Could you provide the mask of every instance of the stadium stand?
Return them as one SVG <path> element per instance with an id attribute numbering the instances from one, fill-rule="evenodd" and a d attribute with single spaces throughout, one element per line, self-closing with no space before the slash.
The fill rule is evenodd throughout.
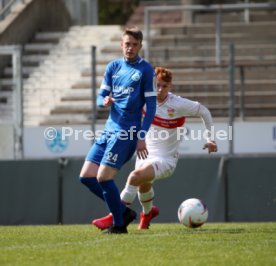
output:
<path id="1" fill-rule="evenodd" d="M 228 84 L 228 46 L 230 42 L 234 42 L 236 47 L 236 90 L 235 94 L 236 104 L 236 116 L 240 116 L 241 104 L 244 104 L 246 119 L 261 117 L 276 117 L 276 34 L 275 30 L 276 20 L 276 11 L 252 11 L 250 16 L 251 22 L 246 24 L 241 21 L 242 11 L 222 14 L 222 64 L 218 66 L 214 63 L 215 49 L 215 14 L 209 13 L 194 13 L 193 18 L 193 24 L 186 25 L 181 22 L 181 12 L 157 13 L 151 17 L 152 21 L 150 56 L 150 61 L 154 66 L 159 65 L 168 66 L 174 73 L 174 89 L 179 95 L 200 101 L 210 109 L 215 117 L 220 117 L 225 119 L 228 115 L 228 103 L 229 99 Z M 24 91 L 24 125 L 81 124 L 91 124 L 91 45 L 97 46 L 97 84 L 99 84 L 107 62 L 122 54 L 118 44 L 121 28 L 117 26 L 75 26 L 66 31 L 37 32 L 31 43 L 25 44 L 23 57 Z M 137 25 L 143 28 L 144 11 L 145 3 L 141 3 L 126 25 Z M 2 91 L 0 95 L 0 109 L 4 105 L 8 106 L 9 97 L 5 97 L 4 87 L 9 85 L 8 77 L 11 73 L 11 68 L 5 68 L 5 78 L 1 80 L 2 84 Z M 240 75 L 244 74 L 244 100 L 242 101 L 240 88 L 241 84 Z M 97 117 L 99 122 L 106 118 L 106 112 L 99 110 Z"/>
<path id="2" fill-rule="evenodd" d="M 243 12 L 236 12 L 222 15 L 222 43 L 221 58 L 222 62 L 219 66 L 215 64 L 215 14 L 205 13 L 194 14 L 194 23 L 190 25 L 184 25 L 180 22 L 179 11 L 171 14 L 170 21 L 165 24 L 163 20 L 166 16 L 157 15 L 151 17 L 152 24 L 150 50 L 150 61 L 154 66 L 159 65 L 168 66 L 175 74 L 174 89 L 178 94 L 191 99 L 200 101 L 210 108 L 215 117 L 227 118 L 228 114 L 229 91 L 228 87 L 229 81 L 228 67 L 229 45 L 232 41 L 235 45 L 236 62 L 235 101 L 236 116 L 244 116 L 248 119 L 255 119 L 259 117 L 276 117 L 276 86 L 276 36 L 275 32 L 276 18 L 276 13 L 270 10 L 266 12 L 262 11 L 255 11 L 251 13 L 251 22 L 246 24 L 242 20 Z M 128 25 L 136 24 L 143 26 L 143 5 L 141 5 L 130 19 Z M 121 50 L 113 44 L 108 44 L 102 52 L 119 55 Z M 121 36 L 114 36 L 112 40 L 116 43 Z M 244 88 L 244 99 L 241 89 L 242 85 Z M 241 82 L 241 77 L 245 80 L 243 86 Z M 179 21 L 173 24 L 171 21 Z"/>
<path id="3" fill-rule="evenodd" d="M 226 118 L 228 114 L 228 104 L 229 100 L 228 77 L 229 43 L 235 43 L 236 78 L 235 83 L 236 88 L 235 97 L 236 116 L 245 115 L 247 119 L 254 119 L 258 117 L 276 117 L 276 93 L 275 89 L 276 77 L 276 51 L 275 40 L 276 12 L 272 10 L 266 11 L 251 11 L 250 16 L 250 23 L 243 22 L 244 11 L 231 12 L 222 14 L 221 64 L 215 64 L 215 13 L 198 12 L 193 14 L 193 23 L 184 25 L 179 18 L 180 11 L 166 11 L 162 17 L 160 11 L 153 12 L 150 18 L 151 24 L 149 52 L 152 65 L 162 65 L 172 69 L 175 75 L 174 89 L 179 94 L 190 99 L 199 100 L 210 108 L 214 116 Z M 146 4 L 145 2 L 130 19 L 129 25 L 136 23 L 143 26 L 144 13 L 143 9 Z M 116 52 L 114 45 L 105 48 L 105 52 Z M 244 98 L 242 98 L 241 83 L 241 78 L 245 79 L 244 88 Z M 171 19 L 165 23 L 167 16 Z M 113 38 L 118 40 L 119 36 Z"/>
<path id="4" fill-rule="evenodd" d="M 98 53 L 97 57 L 108 62 L 111 58 L 101 54 L 101 46 L 108 42 L 111 35 L 120 32 L 120 26 L 104 26 L 98 27 L 88 26 L 84 27 L 74 26 L 66 33 L 60 36 L 59 43 L 54 46 L 47 57 L 26 81 L 24 84 L 24 92 L 25 102 L 24 113 L 26 125 L 59 124 L 85 124 L 90 123 L 91 107 L 91 76 L 81 75 L 91 66 L 91 45 L 97 46 Z M 103 74 L 104 68 L 99 65 L 98 70 L 99 75 Z M 98 86 L 100 81 L 100 77 L 98 77 Z"/>
<path id="5" fill-rule="evenodd" d="M 42 0 L 38 1 L 34 0 L 26 0 L 22 1 L 5 1 L 1 3 L 8 4 L 13 3 L 8 14 L 5 13 L 5 17 L 1 17 L 0 24 L 0 46 L 20 45 L 24 48 L 22 61 L 23 67 L 23 86 L 29 76 L 47 56 L 47 50 L 51 49 L 45 43 L 44 52 L 39 47 L 40 52 L 36 52 L 32 57 L 29 53 L 29 49 L 38 49 L 38 47 L 29 47 L 27 43 L 34 38 L 34 35 L 44 35 L 40 33 L 46 31 L 52 32 L 57 31 L 67 31 L 67 30 L 71 24 L 71 18 L 62 0 Z M 12 81 L 12 61 L 11 56 L 1 55 L 0 58 L 0 108 L 1 114 L 0 119 L 0 123 L 11 123 L 14 118 L 13 116 L 14 112 L 13 107 L 14 85 Z M 40 36 L 39 39 L 44 38 Z"/>

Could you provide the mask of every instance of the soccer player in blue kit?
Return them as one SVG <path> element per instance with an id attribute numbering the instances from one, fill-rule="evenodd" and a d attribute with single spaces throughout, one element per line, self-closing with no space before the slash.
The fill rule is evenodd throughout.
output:
<path id="1" fill-rule="evenodd" d="M 148 153 L 145 141 L 145 136 L 150 126 L 156 110 L 156 98 L 155 73 L 151 65 L 139 56 L 139 52 L 142 47 L 143 33 L 137 28 L 128 28 L 123 33 L 121 44 L 121 48 L 123 52 L 123 58 L 112 61 L 107 65 L 103 80 L 97 98 L 97 106 L 105 108 L 110 106 L 110 111 L 109 116 L 106 122 L 104 132 L 95 142 L 88 153 L 80 173 L 80 180 L 94 194 L 106 202 L 109 210 L 113 216 L 113 225 L 107 229 L 107 233 L 112 234 L 116 234 L 127 233 L 127 225 L 136 218 L 136 213 L 127 207 L 121 202 L 120 193 L 114 181 L 114 177 L 120 169 L 133 155 L 136 151 L 138 157 L 143 159 L 147 158 Z M 148 111 L 142 121 L 142 109 L 145 104 Z"/>

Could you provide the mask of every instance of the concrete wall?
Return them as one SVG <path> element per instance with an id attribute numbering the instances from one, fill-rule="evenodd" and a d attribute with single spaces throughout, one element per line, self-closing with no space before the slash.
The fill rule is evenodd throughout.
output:
<path id="1" fill-rule="evenodd" d="M 228 202 L 227 213 L 229 221 L 238 221 L 236 222 L 245 221 L 276 221 L 276 157 L 260 158 L 256 157 L 254 158 L 234 158 L 229 161 L 228 170 Z"/>
<path id="2" fill-rule="evenodd" d="M 276 221 L 276 181 L 275 177 L 276 167 L 276 156 L 264 157 L 238 157 L 227 159 L 223 172 L 219 171 L 221 161 L 219 157 L 198 157 L 181 159 L 173 176 L 155 183 L 155 203 L 160 209 L 160 214 L 154 222 L 177 222 L 177 209 L 181 202 L 187 198 L 196 197 L 201 199 L 207 204 L 209 211 L 209 222 L 238 221 Z M 62 224 L 89 223 L 92 219 L 105 215 L 108 211 L 105 205 L 77 180 L 83 160 L 77 159 L 69 159 L 64 167 L 56 160 L 38 161 L 34 160 L 22 161 L 0 161 L 0 224 Z M 122 189 L 128 174 L 133 168 L 134 162 L 130 161 L 122 170 L 116 178 L 117 185 Z M 137 199 L 132 207 L 139 213 L 141 209 Z"/>
<path id="3" fill-rule="evenodd" d="M 5 159 L 14 159 L 14 128 L 12 124 L 10 125 L 6 125 L 0 124 L 0 160 Z"/>
<path id="4" fill-rule="evenodd" d="M 61 0 L 26 0 L 25 5 L 20 7 L 10 14 L 0 25 L 0 45 L 19 44 L 24 44 L 28 42 L 34 35 L 38 31 L 62 31 L 66 30 L 70 27 L 71 23 L 71 19 L 68 11 L 63 1 Z M 2 56 L 0 62 L 0 73 L 2 72 L 3 68 L 7 63 L 11 59 Z"/>
<path id="5" fill-rule="evenodd" d="M 58 184 L 58 163 L 55 161 L 1 161 L 0 165 L 0 224 L 56 224 L 58 221 L 58 201 L 59 197 Z"/>

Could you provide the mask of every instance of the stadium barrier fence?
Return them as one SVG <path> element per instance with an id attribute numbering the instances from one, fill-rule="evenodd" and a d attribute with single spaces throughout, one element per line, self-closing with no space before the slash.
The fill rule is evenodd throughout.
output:
<path id="1" fill-rule="evenodd" d="M 177 210 L 181 202 L 188 198 L 199 198 L 207 204 L 209 211 L 209 222 L 251 222 L 276 221 L 276 203 L 275 199 L 276 181 L 273 173 L 276 173 L 275 155 L 267 156 L 253 156 L 216 157 L 198 156 L 181 158 L 175 172 L 172 177 L 158 181 L 154 184 L 155 190 L 155 198 L 154 202 L 160 209 L 160 215 L 156 218 L 155 223 L 177 223 Z M 92 194 L 79 182 L 78 177 L 83 161 L 77 158 L 68 159 L 64 158 L 57 160 L 36 160 L 0 161 L 0 225 L 48 224 L 77 224 L 88 223 L 94 218 L 99 217 L 108 213 L 105 204 Z M 116 178 L 119 189 L 123 188 L 129 173 L 134 167 L 134 161 L 130 161 L 122 170 Z M 133 208 L 139 213 L 141 209 L 136 198 Z"/>

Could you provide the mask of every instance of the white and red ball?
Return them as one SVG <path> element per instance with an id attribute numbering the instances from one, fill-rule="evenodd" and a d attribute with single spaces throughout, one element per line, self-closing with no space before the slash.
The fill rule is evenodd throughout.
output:
<path id="1" fill-rule="evenodd" d="M 207 221 L 208 217 L 208 211 L 207 206 L 200 200 L 195 198 L 191 198 L 186 200 L 181 203 L 178 209 L 178 216 L 179 222 L 187 227 L 192 228 L 200 227 L 201 226 Z"/>

